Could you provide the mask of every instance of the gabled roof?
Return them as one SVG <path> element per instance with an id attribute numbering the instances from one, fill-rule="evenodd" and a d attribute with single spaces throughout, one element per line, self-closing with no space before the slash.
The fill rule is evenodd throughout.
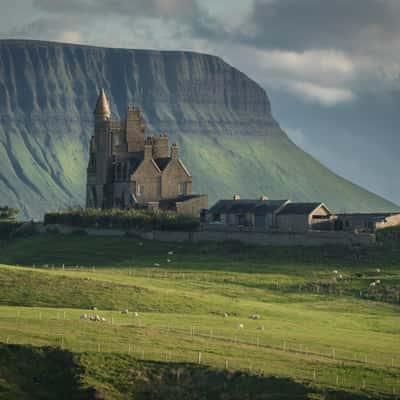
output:
<path id="1" fill-rule="evenodd" d="M 314 202 L 313 203 L 299 202 L 291 202 L 287 204 L 278 212 L 278 215 L 308 215 L 310 214 L 317 209 L 322 206 L 323 207 L 330 213 L 331 213 L 327 207 L 322 203 L 318 203 Z"/>

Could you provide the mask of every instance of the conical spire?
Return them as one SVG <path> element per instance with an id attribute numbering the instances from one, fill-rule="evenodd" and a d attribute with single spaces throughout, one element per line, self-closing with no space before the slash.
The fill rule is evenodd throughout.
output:
<path id="1" fill-rule="evenodd" d="M 110 109 L 108 101 L 103 88 L 100 91 L 97 101 L 96 106 L 94 113 L 97 116 L 101 116 L 106 118 L 110 118 Z"/>

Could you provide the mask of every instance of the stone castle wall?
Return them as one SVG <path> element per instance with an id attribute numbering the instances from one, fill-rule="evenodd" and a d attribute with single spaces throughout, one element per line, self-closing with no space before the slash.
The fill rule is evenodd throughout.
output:
<path id="1" fill-rule="evenodd" d="M 145 240 L 154 240 L 164 242 L 190 242 L 194 243 L 205 242 L 218 242 L 220 243 L 232 241 L 238 242 L 246 245 L 288 247 L 297 246 L 314 247 L 334 245 L 339 246 L 373 246 L 377 243 L 375 234 L 356 234 L 348 232 L 335 232 L 311 231 L 302 234 L 296 233 L 267 232 L 260 229 L 227 229 L 203 227 L 196 231 L 191 232 L 175 231 L 154 231 L 109 229 L 83 228 L 61 225 L 49 225 L 37 224 L 37 231 L 41 233 L 56 231 L 62 234 L 69 234 L 83 231 L 90 235 L 107 236 L 124 236 L 128 234 L 139 237 Z"/>

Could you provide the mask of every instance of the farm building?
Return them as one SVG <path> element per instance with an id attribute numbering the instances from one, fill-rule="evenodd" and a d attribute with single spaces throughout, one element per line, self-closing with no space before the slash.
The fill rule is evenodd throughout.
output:
<path id="1" fill-rule="evenodd" d="M 269 228 L 275 225 L 275 213 L 286 204 L 289 200 L 269 200 L 265 197 L 260 198 L 259 200 L 251 199 L 240 199 L 237 195 L 231 200 L 220 200 L 207 212 L 207 222 L 212 223 L 219 223 L 229 225 L 254 226 Z"/>
<path id="2" fill-rule="evenodd" d="M 301 233 L 311 230 L 331 230 L 334 216 L 325 204 L 321 203 L 310 203 L 290 202 L 280 209 L 276 216 L 276 220 L 277 226 L 280 231 Z"/>
<path id="3" fill-rule="evenodd" d="M 400 214 L 396 213 L 354 213 L 350 214 L 337 214 L 334 224 L 334 229 L 338 231 L 364 232 L 368 232 L 372 233 L 380 229 L 400 225 Z"/>
<path id="4" fill-rule="evenodd" d="M 333 213 L 322 203 L 304 203 L 292 202 L 288 200 L 270 200 L 266 198 L 262 198 L 258 200 L 246 199 L 241 199 L 235 196 L 233 200 L 220 200 L 208 211 L 206 219 L 208 223 L 216 223 L 228 225 L 245 226 L 249 226 L 261 228 L 289 232 L 305 232 L 309 230 L 332 230 Z"/>

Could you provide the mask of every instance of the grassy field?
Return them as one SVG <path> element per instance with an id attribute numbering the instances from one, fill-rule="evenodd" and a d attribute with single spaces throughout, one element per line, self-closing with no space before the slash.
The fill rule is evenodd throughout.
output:
<path id="1" fill-rule="evenodd" d="M 67 359 L 72 358 L 69 379 L 76 379 L 76 391 L 90 397 L 94 393 L 107 399 L 156 398 L 194 398 L 187 394 L 195 390 L 201 398 L 354 398 L 395 398 L 400 392 L 400 319 L 397 292 L 400 282 L 400 252 L 396 247 L 352 250 L 341 248 L 270 248 L 262 249 L 235 244 L 164 244 L 129 238 L 47 235 L 0 242 L 0 339 L 3 345 L 0 351 L 17 360 L 16 354 L 22 354 L 20 363 L 27 364 L 29 353 L 47 363 L 54 358 L 41 348 L 49 345 Z M 8 398 L 24 385 L 7 375 L 0 367 L 0 397 Z M 205 388 L 197 383 L 215 380 L 221 397 Z M 79 318 L 84 314 L 101 316 L 106 321 L 96 322 Z M 270 396 L 257 397 L 259 391 Z M 249 319 L 255 313 L 260 319 Z M 140 397 L 151 392 L 153 397 Z"/>

